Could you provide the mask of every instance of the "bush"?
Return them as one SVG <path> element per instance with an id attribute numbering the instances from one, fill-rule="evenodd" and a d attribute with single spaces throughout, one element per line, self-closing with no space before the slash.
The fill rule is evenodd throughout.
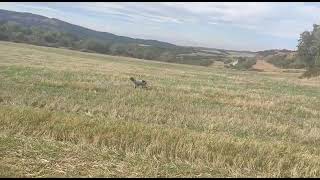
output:
<path id="1" fill-rule="evenodd" d="M 309 78 L 313 77 L 320 76 L 320 67 L 311 67 L 313 68 L 309 68 L 306 72 L 302 74 L 299 78 Z"/>
<path id="2" fill-rule="evenodd" d="M 269 63 L 273 64 L 275 66 L 280 68 L 287 69 L 291 68 L 298 69 L 305 68 L 305 63 L 300 60 L 297 56 L 292 56 L 289 54 L 278 54 L 268 57 L 268 59 L 266 61 Z"/>

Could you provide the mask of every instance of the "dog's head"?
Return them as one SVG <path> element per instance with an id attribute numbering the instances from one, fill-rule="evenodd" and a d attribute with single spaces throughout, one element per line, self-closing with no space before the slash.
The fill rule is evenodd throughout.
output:
<path id="1" fill-rule="evenodd" d="M 132 77 L 130 77 L 131 82 L 132 81 L 134 81 L 136 80 Z"/>

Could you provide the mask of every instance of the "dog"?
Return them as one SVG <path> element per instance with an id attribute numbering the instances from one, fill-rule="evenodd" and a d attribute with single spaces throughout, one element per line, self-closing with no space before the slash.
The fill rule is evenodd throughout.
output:
<path id="1" fill-rule="evenodd" d="M 136 80 L 135 78 L 131 77 L 130 76 L 130 80 L 134 83 L 134 87 L 136 88 L 140 86 L 143 88 L 147 88 L 147 82 L 144 80 Z"/>

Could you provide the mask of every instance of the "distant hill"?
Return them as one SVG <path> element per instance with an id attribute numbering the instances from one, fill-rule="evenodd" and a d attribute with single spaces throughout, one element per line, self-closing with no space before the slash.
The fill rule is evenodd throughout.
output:
<path id="1" fill-rule="evenodd" d="M 302 61 L 299 58 L 296 51 L 294 51 L 283 49 L 282 50 L 276 49 L 271 49 L 273 50 L 269 50 L 261 51 L 257 52 L 257 59 L 262 60 L 266 62 L 270 63 L 275 66 L 279 68 L 286 69 L 301 69 L 306 67 L 306 64 Z"/>
<path id="2" fill-rule="evenodd" d="M 101 32 L 95 31 L 90 29 L 75 25 L 53 18 L 47 18 L 47 17 L 30 13 L 23 13 L 4 10 L 0 10 L 0 22 L 4 23 L 9 21 L 14 22 L 29 28 L 34 27 L 34 26 L 53 31 L 58 31 L 66 33 L 70 33 L 76 36 L 83 38 L 91 38 L 110 42 L 127 43 L 131 43 L 142 44 L 160 47 L 173 48 L 178 46 L 168 43 L 155 40 L 136 39 L 122 36 L 118 36 L 114 34 L 106 32 Z"/>
<path id="3" fill-rule="evenodd" d="M 30 13 L 23 13 L 4 10 L 0 10 L 0 40 L 26 43 L 44 46 L 57 47 L 62 47 L 89 52 L 94 52 L 113 55 L 118 55 L 138 58 L 152 60 L 171 62 L 200 65 L 208 65 L 212 63 L 207 57 L 190 60 L 190 57 L 185 58 L 177 55 L 181 54 L 188 54 L 196 52 L 192 47 L 188 47 L 178 46 L 170 43 L 152 40 L 137 39 L 123 36 L 119 36 L 108 32 L 100 32 L 69 23 L 53 18 L 48 18 L 43 16 Z"/>
<path id="4" fill-rule="evenodd" d="M 82 51 L 124 56 L 150 60 L 196 65 L 207 66 L 211 65 L 215 61 L 220 61 L 226 63 L 232 62 L 234 57 L 253 57 L 257 54 L 256 52 L 227 50 L 201 47 L 194 47 L 180 46 L 165 42 L 154 40 L 139 39 L 121 36 L 106 32 L 100 32 L 69 23 L 56 19 L 30 13 L 15 12 L 4 10 L 0 10 L 0 40 L 4 41 L 8 41 L 26 43 L 43 46 L 60 47 Z M 265 53 L 269 53 L 267 50 Z"/>
<path id="5" fill-rule="evenodd" d="M 265 57 L 266 56 L 280 54 L 287 54 L 295 52 L 290 50 L 284 49 L 270 49 L 272 50 L 268 50 L 260 51 L 256 52 L 257 55 Z"/>
<path id="6" fill-rule="evenodd" d="M 215 48 L 199 47 L 194 48 L 197 49 L 199 51 L 210 53 L 218 54 L 223 55 L 233 56 L 246 57 L 252 57 L 256 55 L 258 53 L 251 51 L 244 51 L 228 50 Z"/>

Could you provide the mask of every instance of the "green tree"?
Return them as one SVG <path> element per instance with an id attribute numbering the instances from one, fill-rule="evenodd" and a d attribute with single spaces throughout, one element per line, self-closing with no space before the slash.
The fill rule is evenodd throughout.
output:
<path id="1" fill-rule="evenodd" d="M 304 61 L 306 64 L 308 69 L 309 69 L 316 65 L 316 59 L 318 62 L 318 57 L 320 54 L 319 49 L 320 51 L 320 30 L 319 25 L 314 24 L 313 27 L 313 31 L 311 32 L 306 31 L 301 34 L 300 37 L 298 45 L 298 54 L 302 61 Z"/>

